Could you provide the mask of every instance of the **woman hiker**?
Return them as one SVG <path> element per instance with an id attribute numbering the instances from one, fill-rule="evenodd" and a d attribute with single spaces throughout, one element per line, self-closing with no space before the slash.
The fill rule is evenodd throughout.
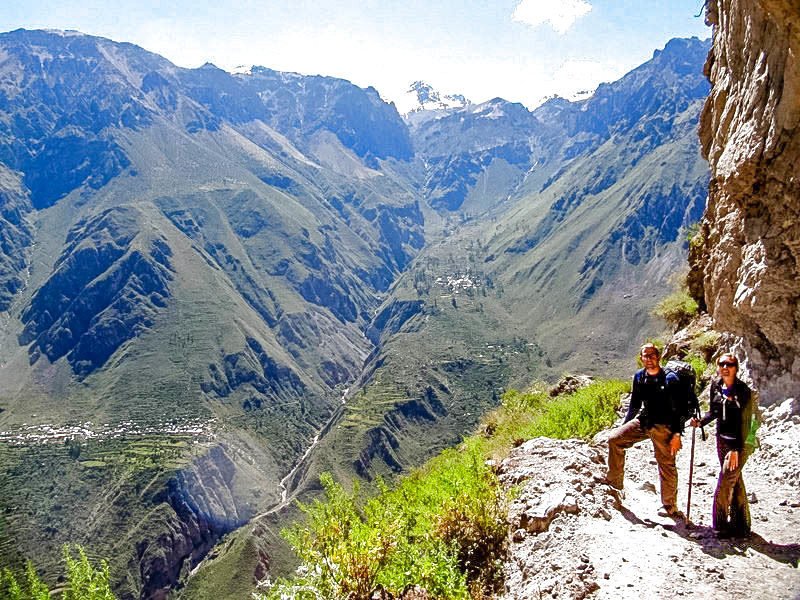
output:
<path id="1" fill-rule="evenodd" d="M 703 426 L 717 419 L 716 441 L 718 458 L 721 468 L 714 497 L 712 521 L 715 532 L 720 538 L 747 536 L 750 532 L 750 513 L 742 471 L 748 455 L 745 445 L 753 411 L 753 395 L 751 389 L 737 377 L 738 369 L 738 360 L 732 353 L 725 353 L 720 356 L 717 362 L 719 377 L 712 382 L 710 392 L 710 409 L 701 419 L 693 418 L 690 423 L 694 427 Z"/>

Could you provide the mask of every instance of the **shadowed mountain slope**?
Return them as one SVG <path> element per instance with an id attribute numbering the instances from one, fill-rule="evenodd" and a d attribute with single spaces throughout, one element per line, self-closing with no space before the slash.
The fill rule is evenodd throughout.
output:
<path id="1" fill-rule="evenodd" d="M 0 163 L 0 310 L 7 311 L 15 294 L 23 287 L 27 262 L 27 250 L 33 239 L 32 227 L 28 218 L 31 208 L 29 198 L 17 174 Z"/>

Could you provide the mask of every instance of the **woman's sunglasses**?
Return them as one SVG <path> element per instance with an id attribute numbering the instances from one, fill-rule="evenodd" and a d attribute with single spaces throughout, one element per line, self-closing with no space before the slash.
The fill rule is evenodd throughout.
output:
<path id="1" fill-rule="evenodd" d="M 718 366 L 722 368 L 734 368 L 739 366 L 737 364 L 733 362 L 729 362 L 725 361 L 726 362 L 720 362 L 719 361 Z"/>

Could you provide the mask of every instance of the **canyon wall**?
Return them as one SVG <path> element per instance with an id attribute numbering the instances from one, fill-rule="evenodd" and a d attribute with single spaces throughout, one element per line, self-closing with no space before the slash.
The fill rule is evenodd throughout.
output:
<path id="1" fill-rule="evenodd" d="M 713 87 L 702 113 L 700 129 L 701 144 L 712 168 L 707 209 L 691 253 L 690 289 L 697 298 L 703 300 L 718 329 L 739 335 L 754 384 L 761 390 L 762 404 L 790 396 L 797 396 L 800 379 L 800 306 L 799 262 L 800 258 L 800 45 L 800 5 L 794 0 L 711 0 L 706 3 L 706 21 L 713 26 L 713 44 L 705 69 Z"/>

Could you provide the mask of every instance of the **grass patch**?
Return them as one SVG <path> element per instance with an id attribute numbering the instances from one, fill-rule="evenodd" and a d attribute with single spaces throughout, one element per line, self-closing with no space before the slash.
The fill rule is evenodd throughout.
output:
<path id="1" fill-rule="evenodd" d="M 526 392 L 510 391 L 503 396 L 503 405 L 485 418 L 479 433 L 466 439 L 458 448 L 446 450 L 390 487 L 379 482 L 377 494 L 367 497 L 356 484 L 349 491 L 327 474 L 321 477 L 325 497 L 300 506 L 307 518 L 284 532 L 303 564 L 294 577 L 277 581 L 261 598 L 272 600 L 288 597 L 300 599 L 336 598 L 367 599 L 379 588 L 397 597 L 408 585 L 421 585 L 434 598 L 452 599 L 485 598 L 502 588 L 502 565 L 507 535 L 507 498 L 486 459 L 503 456 L 521 440 L 539 436 L 588 439 L 614 422 L 620 394 L 629 391 L 629 383 L 620 381 L 600 381 L 574 393 L 552 400 L 540 386 Z"/>
<path id="2" fill-rule="evenodd" d="M 698 314 L 699 307 L 697 302 L 691 296 L 686 288 L 682 287 L 666 297 L 657 305 L 653 311 L 654 315 L 662 318 L 677 329 L 684 327 Z"/>
<path id="3" fill-rule="evenodd" d="M 719 332 L 712 330 L 701 333 L 690 342 L 690 352 L 704 356 L 708 361 L 719 347 L 721 336 Z"/>
<path id="4" fill-rule="evenodd" d="M 629 391 L 630 387 L 629 382 L 615 381 L 602 381 L 577 391 L 555 402 L 544 405 L 541 415 L 519 433 L 525 438 L 548 437 L 559 439 L 576 438 L 588 440 L 601 430 L 611 426 L 617 418 L 616 412 L 621 394 Z"/>

